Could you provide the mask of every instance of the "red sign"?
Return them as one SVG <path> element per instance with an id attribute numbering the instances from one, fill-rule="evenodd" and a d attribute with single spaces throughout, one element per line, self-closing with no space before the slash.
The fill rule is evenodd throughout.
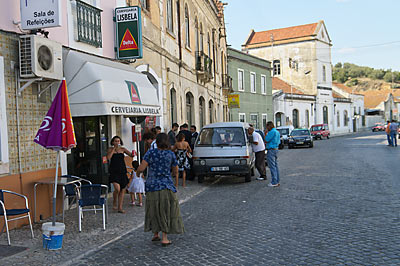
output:
<path id="1" fill-rule="evenodd" d="M 137 43 L 136 42 L 134 38 L 129 30 L 130 29 L 126 29 L 124 35 L 120 44 L 119 50 L 122 51 L 130 50 L 134 50 L 138 49 Z"/>
<path id="2" fill-rule="evenodd" d="M 103 156 L 102 159 L 103 164 L 107 164 L 108 160 L 107 162 L 107 157 L 105 156 Z"/>

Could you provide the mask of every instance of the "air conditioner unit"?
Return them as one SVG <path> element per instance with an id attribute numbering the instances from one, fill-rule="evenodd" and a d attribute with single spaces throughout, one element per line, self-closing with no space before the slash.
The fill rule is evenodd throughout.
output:
<path id="1" fill-rule="evenodd" d="M 46 79 L 59 80 L 63 79 L 62 56 L 62 46 L 60 43 L 35 35 L 24 35 L 20 37 L 19 48 L 20 77 L 25 78 L 32 78 L 41 77 Z"/>

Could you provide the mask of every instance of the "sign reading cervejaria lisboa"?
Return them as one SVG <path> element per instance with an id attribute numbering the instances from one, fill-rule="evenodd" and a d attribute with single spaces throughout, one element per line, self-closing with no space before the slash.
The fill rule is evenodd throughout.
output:
<path id="1" fill-rule="evenodd" d="M 161 111 L 160 107 L 147 106 L 143 106 L 137 105 L 139 106 L 123 105 L 112 105 L 110 108 L 112 114 L 134 115 L 158 116 L 160 115 L 160 111 Z"/>
<path id="2" fill-rule="evenodd" d="M 21 22 L 21 28 L 25 30 L 39 29 L 42 28 L 56 27 L 61 26 L 61 7 L 60 0 L 20 0 Z"/>
<path id="3" fill-rule="evenodd" d="M 142 58 L 142 44 L 141 21 L 141 11 L 140 7 L 136 6 L 130 6 L 132 7 L 115 8 L 116 34 L 116 45 L 117 59 L 135 59 Z"/>

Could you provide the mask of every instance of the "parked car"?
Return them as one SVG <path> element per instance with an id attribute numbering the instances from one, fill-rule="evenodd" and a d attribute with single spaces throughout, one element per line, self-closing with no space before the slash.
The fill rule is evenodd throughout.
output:
<path id="1" fill-rule="evenodd" d="M 288 143 L 288 148 L 291 149 L 298 146 L 307 146 L 310 148 L 314 147 L 313 146 L 313 138 L 311 135 L 310 130 L 306 129 L 294 129 L 289 136 Z"/>
<path id="2" fill-rule="evenodd" d="M 193 169 L 195 174 L 198 178 L 198 182 L 202 183 L 205 176 L 225 175 L 243 175 L 246 182 L 250 182 L 255 165 L 255 157 L 247 133 L 249 124 L 238 122 L 222 122 L 220 123 L 215 123 L 204 126 L 201 130 L 195 144 L 193 154 Z"/>
<path id="3" fill-rule="evenodd" d="M 381 123 L 375 123 L 375 124 L 372 128 L 372 132 L 384 131 L 385 129 L 385 125 L 384 125 Z"/>
<path id="4" fill-rule="evenodd" d="M 294 128 L 292 125 L 288 125 L 290 126 L 281 126 L 276 128 L 279 132 L 281 136 L 283 144 L 286 145 L 288 144 L 288 139 L 289 135 Z"/>
<path id="5" fill-rule="evenodd" d="M 315 124 L 317 125 L 312 125 L 310 130 L 311 132 L 312 137 L 315 139 L 322 139 L 323 137 L 329 140 L 330 134 L 329 128 L 327 124 Z"/>

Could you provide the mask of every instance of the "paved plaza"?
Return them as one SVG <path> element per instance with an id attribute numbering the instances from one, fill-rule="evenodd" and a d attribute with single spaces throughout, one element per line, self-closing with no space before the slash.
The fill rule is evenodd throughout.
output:
<path id="1" fill-rule="evenodd" d="M 168 247 L 161 247 L 160 243 L 150 241 L 152 234 L 143 232 L 143 211 L 128 212 L 125 216 L 110 215 L 110 220 L 117 217 L 105 232 L 91 225 L 80 234 L 74 233 L 75 227 L 67 230 L 63 250 L 54 252 L 32 247 L 22 253 L 3 259 L 0 263 L 30 264 L 99 265 L 304 265 L 400 265 L 400 163 L 400 149 L 386 146 L 384 133 L 371 133 L 367 132 L 333 138 L 329 140 L 315 141 L 313 149 L 280 150 L 281 188 L 267 188 L 267 181 L 254 181 L 245 184 L 242 177 L 218 178 L 208 180 L 205 184 L 199 185 L 195 182 L 188 182 L 189 186 L 181 196 L 187 199 L 181 206 L 186 231 L 184 235 L 171 235 L 172 245 Z M 39 242 L 41 237 L 38 232 L 34 242 Z M 125 224 L 127 219 L 131 220 L 130 224 Z M 24 240 L 29 239 L 26 233 Z M 89 244 L 82 243 L 86 239 Z"/>

